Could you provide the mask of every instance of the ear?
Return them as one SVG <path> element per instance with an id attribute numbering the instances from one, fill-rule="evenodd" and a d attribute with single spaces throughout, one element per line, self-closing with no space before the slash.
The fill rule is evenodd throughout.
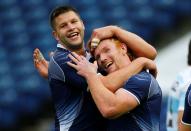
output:
<path id="1" fill-rule="evenodd" d="M 54 29 L 52 32 L 52 34 L 57 41 L 59 41 L 59 38 L 57 33 Z"/>
<path id="2" fill-rule="evenodd" d="M 127 54 L 128 50 L 126 44 L 122 43 L 121 46 L 121 48 L 123 52 L 123 54 Z"/>
<path id="3" fill-rule="evenodd" d="M 85 31 L 85 26 L 83 21 L 81 19 L 82 26 Z"/>

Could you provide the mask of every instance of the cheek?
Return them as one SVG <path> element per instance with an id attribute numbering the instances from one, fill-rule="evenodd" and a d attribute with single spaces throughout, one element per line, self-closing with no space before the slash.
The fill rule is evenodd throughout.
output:
<path id="1" fill-rule="evenodd" d="M 97 60 L 97 62 L 98 68 L 102 68 L 102 65 L 100 60 Z"/>
<path id="2" fill-rule="evenodd" d="M 101 61 L 99 60 L 97 60 L 97 63 L 100 68 L 101 66 Z"/>
<path id="3" fill-rule="evenodd" d="M 120 60 L 121 56 L 119 54 L 115 56 L 114 55 L 113 59 L 116 65 L 120 64 L 121 62 L 121 58 Z"/>

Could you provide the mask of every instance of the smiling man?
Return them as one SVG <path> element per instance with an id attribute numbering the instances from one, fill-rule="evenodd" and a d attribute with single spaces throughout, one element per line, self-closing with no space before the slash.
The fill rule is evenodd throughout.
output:
<path id="1" fill-rule="evenodd" d="M 50 16 L 50 23 L 53 30 L 53 35 L 57 41 L 57 48 L 51 57 L 49 62 L 45 60 L 38 49 L 35 50 L 33 55 L 34 57 L 34 64 L 40 75 L 47 79 L 48 78 L 49 85 L 51 89 L 52 96 L 55 109 L 55 131 L 106 131 L 105 125 L 106 127 L 105 119 L 101 115 L 92 99 L 91 93 L 87 91 L 87 84 L 85 79 L 81 76 L 76 73 L 76 70 L 67 65 L 67 62 L 72 60 L 68 56 L 71 52 L 75 52 L 79 55 L 84 55 L 88 61 L 90 57 L 88 52 L 85 51 L 84 46 L 84 25 L 77 11 L 73 8 L 69 6 L 60 6 L 53 10 Z M 110 26 L 105 28 L 101 28 L 102 31 L 98 33 L 103 39 L 117 35 L 116 37 L 120 37 L 124 42 L 128 43 L 129 48 L 137 55 L 137 57 L 141 56 L 151 58 L 149 59 L 154 59 L 156 55 L 156 50 L 150 45 L 138 36 L 115 26 Z M 137 73 L 144 67 L 147 60 L 139 61 L 139 60 L 130 66 L 132 69 L 128 70 L 126 69 L 119 72 L 122 75 L 115 75 L 115 74 L 105 77 L 103 77 L 103 81 L 107 87 L 111 87 L 116 90 L 118 84 L 123 83 L 123 79 L 118 79 L 121 77 L 126 80 L 132 75 Z M 110 81 L 112 77 L 113 81 Z"/>
<path id="2" fill-rule="evenodd" d="M 73 61 L 75 63 L 68 62 L 69 65 L 77 70 L 78 74 L 84 77 L 86 80 L 94 101 L 102 115 L 106 118 L 111 120 L 107 120 L 107 130 L 110 131 L 160 131 L 160 113 L 161 107 L 162 93 L 161 89 L 156 80 L 153 76 L 144 70 L 128 79 L 126 79 L 126 83 L 120 88 L 113 92 L 108 89 L 104 85 L 100 78 L 97 74 L 97 69 L 95 64 L 90 63 L 82 56 L 73 53 L 73 55 L 68 55 Z M 97 62 L 99 68 L 110 74 L 124 68 L 129 66 L 132 62 L 131 56 L 126 45 L 118 40 L 111 38 L 113 39 L 108 39 L 102 40 L 98 46 L 95 50 L 93 54 Z"/>

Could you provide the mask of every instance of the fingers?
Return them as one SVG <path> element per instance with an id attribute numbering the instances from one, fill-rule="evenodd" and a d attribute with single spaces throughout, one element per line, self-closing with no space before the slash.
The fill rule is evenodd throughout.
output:
<path id="1" fill-rule="evenodd" d="M 44 60 L 45 58 L 44 57 L 38 48 L 36 48 L 33 53 L 33 59 L 37 60 L 41 61 L 39 60 Z"/>
<path id="2" fill-rule="evenodd" d="M 155 77 L 156 79 L 158 71 L 157 70 L 156 66 L 152 67 L 154 68 L 149 69 L 149 73 L 153 75 L 153 77 Z"/>
<path id="3" fill-rule="evenodd" d="M 71 55 L 72 53 L 72 57 L 79 61 L 83 60 L 87 60 L 86 59 L 84 56 L 80 55 L 76 54 L 78 53 L 72 52 Z"/>
<path id="4" fill-rule="evenodd" d="M 73 68 L 77 70 L 77 65 L 74 64 L 70 62 L 67 62 L 68 65 Z"/>
<path id="5" fill-rule="evenodd" d="M 69 54 L 68 56 L 73 62 L 77 64 L 79 62 L 78 59 L 76 59 L 73 55 Z"/>
<path id="6" fill-rule="evenodd" d="M 94 61 L 93 63 L 96 67 L 98 65 L 97 62 L 98 61 Z"/>
<path id="7" fill-rule="evenodd" d="M 158 72 L 156 68 L 153 72 L 152 70 L 153 77 L 154 76 L 156 79 L 157 75 Z"/>
<path id="8" fill-rule="evenodd" d="M 33 58 L 34 66 L 37 67 L 38 65 L 38 60 L 39 62 L 38 57 L 38 53 L 39 49 L 37 48 L 36 48 L 33 53 Z"/>
<path id="9" fill-rule="evenodd" d="M 74 52 L 70 53 L 79 61 L 81 60 L 81 56 Z"/>
<path id="10" fill-rule="evenodd" d="M 88 44 L 88 48 L 89 48 L 91 54 L 93 54 L 94 50 L 96 49 L 100 42 L 100 38 L 98 36 L 97 32 L 94 30 L 92 34 L 90 39 L 87 44 Z"/>

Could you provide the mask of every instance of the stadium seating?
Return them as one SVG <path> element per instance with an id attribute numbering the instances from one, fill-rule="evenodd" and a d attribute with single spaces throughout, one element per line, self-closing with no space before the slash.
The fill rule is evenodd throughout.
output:
<path id="1" fill-rule="evenodd" d="M 34 48 L 40 48 L 47 59 L 49 58 L 48 53 L 56 47 L 56 42 L 51 34 L 51 29 L 49 25 L 49 12 L 56 6 L 63 4 L 70 4 L 78 9 L 86 27 L 85 34 L 85 43 L 90 36 L 93 29 L 107 25 L 117 25 L 122 27 L 139 35 L 148 41 L 152 41 L 157 30 L 161 29 L 166 30 L 172 29 L 177 24 L 176 20 L 183 17 L 191 17 L 191 0 L 1 0 L 0 3 L 0 46 L 0 59 L 1 63 L 0 70 L 0 130 L 3 129 L 15 128 L 22 119 L 27 117 L 36 116 L 42 107 L 43 103 L 50 100 L 50 91 L 47 82 L 40 77 L 33 66 L 32 55 Z"/>

